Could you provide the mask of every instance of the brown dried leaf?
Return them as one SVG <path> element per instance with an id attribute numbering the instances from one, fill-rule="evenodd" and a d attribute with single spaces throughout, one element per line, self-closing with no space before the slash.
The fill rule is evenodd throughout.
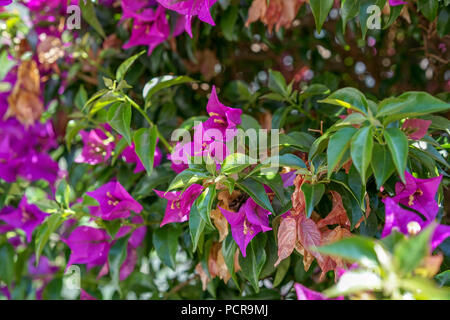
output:
<path id="1" fill-rule="evenodd" d="M 291 197 L 292 202 L 293 206 L 291 213 L 292 215 L 296 216 L 300 215 L 304 213 L 306 204 L 305 205 L 305 200 L 303 192 L 301 189 L 301 187 L 304 181 L 304 177 L 301 175 L 297 175 L 297 176 L 294 181 L 295 190 Z"/>
<path id="2" fill-rule="evenodd" d="M 267 8 L 267 1 L 265 0 L 254 0 L 248 12 L 248 18 L 245 25 L 247 28 L 252 23 L 257 21 L 258 20 L 263 20 L 266 14 Z"/>
<path id="3" fill-rule="evenodd" d="M 204 292 L 207 288 L 207 286 L 210 281 L 209 277 L 208 276 L 201 265 L 201 263 L 198 263 L 195 268 L 195 270 L 200 277 L 200 279 L 202 283 L 202 289 Z"/>
<path id="4" fill-rule="evenodd" d="M 297 239 L 297 223 L 296 219 L 288 217 L 282 220 L 278 229 L 278 259 L 273 266 L 277 267 L 280 262 L 291 255 L 295 247 Z"/>
<path id="5" fill-rule="evenodd" d="M 307 253 L 308 253 L 317 259 L 319 265 L 324 264 L 325 262 L 325 257 L 318 252 L 311 250 L 315 247 L 319 247 L 322 243 L 322 235 L 320 231 L 315 222 L 311 219 L 301 216 L 298 222 L 298 239 L 305 252 L 304 257 L 305 258 Z"/>
<path id="6" fill-rule="evenodd" d="M 217 276 L 222 279 L 226 284 L 231 277 L 231 276 L 228 270 L 222 253 L 221 246 L 220 242 L 214 242 L 211 247 L 208 260 L 208 269 L 210 274 L 213 279 Z"/>
<path id="7" fill-rule="evenodd" d="M 220 209 L 217 208 L 211 211 L 211 217 L 216 228 L 218 229 L 219 233 L 219 242 L 221 242 L 225 239 L 228 234 L 228 223 L 226 219 L 222 214 L 220 210 Z"/>
<path id="8" fill-rule="evenodd" d="M 43 104 L 40 98 L 40 77 L 38 68 L 36 63 L 33 59 L 29 61 L 23 61 L 18 68 L 18 75 L 17 80 L 9 97 L 8 98 L 9 107 L 5 116 L 6 117 L 14 116 L 23 124 L 27 127 L 31 125 L 40 118 L 44 108 Z"/>
<path id="9" fill-rule="evenodd" d="M 333 207 L 331 212 L 323 219 L 318 222 L 318 227 L 321 228 L 328 225 L 332 225 L 337 224 L 348 229 L 352 226 L 349 220 L 345 209 L 342 202 L 342 198 L 340 194 L 334 191 L 331 191 L 332 197 L 332 203 Z"/>
<path id="10" fill-rule="evenodd" d="M 249 10 L 249 15 L 246 24 L 247 28 L 250 24 L 259 20 L 267 25 L 269 33 L 271 33 L 275 25 L 277 32 L 281 27 L 290 28 L 300 8 L 307 0 L 271 0 L 267 8 L 267 0 L 253 0 L 252 4 Z"/>

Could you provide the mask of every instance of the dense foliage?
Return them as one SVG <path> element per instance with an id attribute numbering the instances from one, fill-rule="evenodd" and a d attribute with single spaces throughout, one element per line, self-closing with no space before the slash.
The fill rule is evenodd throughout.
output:
<path id="1" fill-rule="evenodd" d="M 0 4 L 0 299 L 414 299 L 450 299 L 450 202 L 448 150 L 450 145 L 449 0 L 136 0 L 6 0 Z"/>

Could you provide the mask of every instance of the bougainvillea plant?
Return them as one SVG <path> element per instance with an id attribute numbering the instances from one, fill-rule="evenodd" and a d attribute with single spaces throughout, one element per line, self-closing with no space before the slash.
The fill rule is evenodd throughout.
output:
<path id="1" fill-rule="evenodd" d="M 449 0 L 268 0 L 183 0 L 100 0 L 96 1 L 60 0 L 0 1 L 0 299 L 297 299 L 301 300 L 352 299 L 450 299 L 450 201 L 448 152 L 450 144 L 450 71 L 448 67 L 450 56 Z"/>

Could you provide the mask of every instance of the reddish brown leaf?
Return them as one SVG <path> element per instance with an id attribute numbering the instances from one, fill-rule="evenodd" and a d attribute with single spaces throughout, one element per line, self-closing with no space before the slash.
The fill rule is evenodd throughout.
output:
<path id="1" fill-rule="evenodd" d="M 349 220 L 345 209 L 343 205 L 341 195 L 335 191 L 331 191 L 332 197 L 333 208 L 331 212 L 323 219 L 318 222 L 318 227 L 321 228 L 328 225 L 332 225 L 337 224 L 341 226 L 349 229 L 351 225 Z"/>
<path id="2" fill-rule="evenodd" d="M 278 259 L 274 265 L 275 267 L 283 260 L 291 255 L 295 247 L 295 244 L 297 240 L 297 221 L 293 218 L 289 217 L 282 220 L 278 229 Z"/>
<path id="3" fill-rule="evenodd" d="M 40 98 L 40 77 L 36 62 L 33 60 L 28 61 L 23 61 L 18 68 L 18 77 L 11 93 L 8 98 L 9 107 L 5 116 L 7 117 L 14 116 L 23 124 L 27 127 L 31 125 L 40 118 L 44 108 L 43 104 Z"/>

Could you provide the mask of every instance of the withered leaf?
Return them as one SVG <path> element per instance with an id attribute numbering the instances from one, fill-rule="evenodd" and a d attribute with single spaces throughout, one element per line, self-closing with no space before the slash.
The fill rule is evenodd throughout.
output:
<path id="1" fill-rule="evenodd" d="M 282 220 L 278 229 L 278 259 L 274 265 L 276 267 L 283 260 L 291 255 L 295 247 L 297 239 L 297 221 L 293 218 L 289 217 Z"/>

